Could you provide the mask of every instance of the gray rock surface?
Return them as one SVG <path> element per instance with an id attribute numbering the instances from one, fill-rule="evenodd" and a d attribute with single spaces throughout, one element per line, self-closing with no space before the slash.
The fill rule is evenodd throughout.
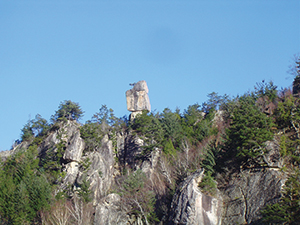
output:
<path id="1" fill-rule="evenodd" d="M 112 144 L 112 141 L 109 140 L 107 135 L 105 135 L 102 141 L 101 147 L 98 151 L 90 153 L 83 157 L 82 158 L 83 161 L 87 160 L 91 163 L 87 170 L 82 172 L 78 176 L 78 183 L 81 183 L 82 179 L 87 179 L 90 183 L 90 190 L 92 191 L 94 204 L 106 195 L 111 186 L 113 181 L 114 167 L 115 162 Z"/>
<path id="2" fill-rule="evenodd" d="M 117 145 L 121 147 L 116 150 L 120 153 L 119 155 L 121 159 L 120 162 L 122 165 L 129 166 L 134 170 L 140 169 L 146 174 L 149 179 L 155 169 L 162 151 L 160 149 L 155 147 L 148 155 L 144 155 L 143 152 L 143 147 L 145 144 L 144 140 L 138 136 L 134 134 L 129 133 L 124 135 L 123 139 L 120 138 L 122 137 L 118 137 L 118 139 L 122 145 Z M 121 142 L 122 139 L 125 142 Z"/>
<path id="3" fill-rule="evenodd" d="M 57 149 L 56 145 L 59 143 L 64 142 L 65 144 L 65 153 L 64 151 L 63 159 L 67 161 L 67 162 L 76 161 L 80 161 L 81 156 L 84 149 L 84 142 L 82 138 L 80 136 L 80 131 L 79 129 L 80 125 L 75 121 L 68 121 L 65 123 L 60 123 L 58 129 L 50 133 L 45 139 L 39 148 L 38 147 L 39 152 L 43 153 L 49 151 L 57 151 Z"/>
<path id="4" fill-rule="evenodd" d="M 271 140 L 273 141 L 268 141 L 264 144 L 266 144 L 267 153 L 264 155 L 263 156 L 264 162 L 271 168 L 282 168 L 284 164 L 284 161 L 280 154 L 280 144 L 275 140 Z"/>
<path id="5" fill-rule="evenodd" d="M 63 157 L 64 160 L 72 162 L 73 161 L 79 162 L 81 159 L 82 154 L 85 146 L 85 144 L 83 140 L 80 136 L 80 132 L 78 128 L 76 129 L 75 130 L 73 127 L 70 129 L 74 129 L 72 133 L 71 133 L 69 138 L 67 138 L 67 144 L 66 149 L 64 154 Z"/>
<path id="6" fill-rule="evenodd" d="M 77 178 L 79 170 L 79 163 L 77 162 L 70 162 L 65 165 L 64 169 L 63 169 L 66 174 L 62 181 L 61 188 L 62 189 L 66 188 L 68 184 L 74 184 Z"/>
<path id="7" fill-rule="evenodd" d="M 146 81 L 143 80 L 136 83 L 133 88 L 127 91 L 126 92 L 127 109 L 132 112 L 141 111 L 146 110 L 151 111 L 151 107 L 149 98 L 148 93 L 149 92 L 148 87 Z"/>
<path id="8" fill-rule="evenodd" d="M 285 181 L 285 177 L 283 173 L 279 171 L 271 169 L 265 170 L 261 169 L 256 171 L 250 171 L 250 170 L 242 172 L 234 179 L 232 179 L 227 187 L 223 191 L 224 206 L 223 213 L 223 220 L 222 224 L 226 225 L 239 224 L 260 224 L 260 210 L 267 204 L 274 203 L 278 201 L 281 195 L 280 191 Z"/>
<path id="9" fill-rule="evenodd" d="M 80 131 L 79 129 L 80 125 L 75 121 L 68 121 L 65 123 L 60 123 L 59 128 L 48 135 L 38 149 L 42 156 L 43 157 L 50 152 L 58 152 L 57 144 L 64 143 L 65 150 L 63 154 L 64 163 L 63 165 L 63 169 L 66 174 L 62 180 L 60 187 L 60 189 L 66 188 L 69 184 L 73 184 L 77 178 L 79 170 L 79 163 L 81 159 L 85 144 L 83 140 L 80 136 Z"/>
<path id="10" fill-rule="evenodd" d="M 10 150 L 2 151 L 0 151 L 0 162 L 3 161 L 5 161 L 7 158 L 12 156 L 18 152 L 23 149 L 27 149 L 29 147 L 30 143 L 31 142 L 24 141 L 26 142 L 21 142 L 20 144 L 13 146 L 14 147 Z"/>
<path id="11" fill-rule="evenodd" d="M 205 170 L 201 169 L 186 178 L 180 185 L 177 189 L 172 201 L 171 206 L 171 211 L 169 221 L 170 225 L 174 224 L 199 225 L 217 225 L 221 224 L 221 215 L 222 201 L 220 198 L 216 198 L 202 194 L 198 186 L 203 176 L 204 171 Z"/>
<path id="12" fill-rule="evenodd" d="M 101 199 L 95 210 L 95 216 L 94 225 L 127 225 L 128 223 L 128 217 L 126 213 L 126 211 L 122 205 L 120 197 L 118 194 L 113 193 L 108 195 L 105 198 Z"/>

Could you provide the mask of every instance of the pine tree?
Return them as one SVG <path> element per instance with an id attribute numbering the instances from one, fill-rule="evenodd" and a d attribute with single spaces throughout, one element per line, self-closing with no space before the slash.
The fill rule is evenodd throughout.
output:
<path id="1" fill-rule="evenodd" d="M 271 118 L 262 112 L 260 110 L 255 104 L 255 100 L 251 95 L 246 95 L 241 97 L 233 108 L 232 113 L 230 127 L 226 131 L 226 136 L 225 147 L 227 158 L 235 158 L 239 164 L 255 164 L 259 163 L 258 157 L 265 153 L 264 144 L 265 142 L 273 139 L 273 133 L 271 129 L 275 126 Z"/>
<path id="2" fill-rule="evenodd" d="M 59 108 L 56 112 L 52 117 L 52 121 L 54 122 L 58 121 L 73 120 L 78 120 L 83 116 L 83 112 L 81 108 L 78 103 L 73 102 L 69 100 L 66 100 L 60 103 Z"/>

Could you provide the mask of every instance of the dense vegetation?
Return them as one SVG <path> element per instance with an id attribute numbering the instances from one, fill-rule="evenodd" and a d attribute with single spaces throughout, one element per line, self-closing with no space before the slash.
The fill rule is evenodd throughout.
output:
<path id="1" fill-rule="evenodd" d="M 18 147 L 18 151 L 0 164 L 1 168 L 0 173 L 0 224 L 13 224 L 17 225 L 22 224 L 62 224 L 55 217 L 55 208 L 58 204 L 69 205 L 68 209 L 70 212 L 74 209 L 75 201 L 84 201 L 89 200 L 87 196 L 89 184 L 84 182 L 79 192 L 72 195 L 72 199 L 68 192 L 55 194 L 56 186 L 64 175 L 61 164 L 65 143 L 61 140 L 63 129 L 58 135 L 60 142 L 55 145 L 56 151 L 48 151 L 46 155 L 37 150 L 49 133 L 60 128 L 62 121 L 71 120 L 77 120 L 83 114 L 78 104 L 70 101 L 63 101 L 60 105 L 54 116 L 52 116 L 52 123 L 50 124 L 38 114 L 35 119 L 29 120 L 21 130 L 21 139 L 17 143 L 21 143 Z M 71 217 L 67 219 L 71 222 L 78 221 Z M 77 196 L 80 200 L 75 200 Z M 66 201 L 74 203 L 74 204 L 68 203 Z"/>
<path id="2" fill-rule="evenodd" d="M 300 62 L 298 59 L 295 69 L 294 90 L 284 89 L 280 90 L 271 82 L 262 81 L 255 86 L 254 90 L 243 95 L 232 98 L 226 95 L 221 96 L 214 92 L 208 95 L 208 100 L 201 105 L 195 104 L 190 106 L 182 112 L 178 109 L 174 111 L 167 108 L 160 112 L 143 112 L 132 121 L 128 121 L 126 117 L 117 118 L 112 110 L 103 104 L 99 111 L 88 121 L 80 127 L 80 133 L 85 142 L 85 153 L 96 151 L 101 148 L 102 139 L 106 135 L 112 140 L 116 155 L 115 159 L 120 169 L 120 174 L 116 179 L 116 183 L 111 191 L 118 193 L 126 204 L 131 206 L 131 215 L 140 215 L 145 224 L 153 224 L 165 218 L 168 213 L 171 199 L 179 183 L 190 174 L 201 167 L 205 169 L 205 176 L 199 186 L 206 195 L 215 195 L 217 186 L 217 174 L 236 173 L 243 169 L 268 167 L 263 157 L 267 152 L 265 142 L 273 140 L 279 140 L 280 148 L 280 156 L 284 162 L 283 170 L 289 175 L 285 185 L 282 197 L 278 203 L 268 205 L 262 210 L 263 220 L 267 223 L 297 224 L 294 221 L 299 221 L 300 208 L 299 204 L 300 180 L 299 170 L 300 162 L 300 101 L 298 92 L 300 76 Z M 21 140 L 17 142 L 21 147 L 16 153 L 1 163 L 0 178 L 0 224 L 69 224 L 73 223 L 80 224 L 84 220 L 87 225 L 91 219 L 93 212 L 90 202 L 89 182 L 83 180 L 78 191 L 74 191 L 74 187 L 68 187 L 62 192 L 56 193 L 57 185 L 64 176 L 62 168 L 65 146 L 62 125 L 70 120 L 77 121 L 82 117 L 83 113 L 78 103 L 70 101 L 63 101 L 49 123 L 39 115 L 25 124 L 21 131 Z M 124 155 L 117 151 L 117 136 L 121 133 L 126 133 L 131 136 L 141 138 L 144 144 L 140 153 L 133 159 L 136 163 L 128 164 L 124 163 Z M 156 150 L 161 150 L 160 160 L 157 166 L 158 171 L 150 182 L 142 171 L 132 166 L 148 159 Z M 60 142 L 55 145 L 55 151 L 39 152 L 38 149 L 48 134 L 59 130 L 58 137 Z M 88 159 L 80 165 L 84 169 L 89 167 Z M 80 207 L 81 214 L 76 211 Z"/>

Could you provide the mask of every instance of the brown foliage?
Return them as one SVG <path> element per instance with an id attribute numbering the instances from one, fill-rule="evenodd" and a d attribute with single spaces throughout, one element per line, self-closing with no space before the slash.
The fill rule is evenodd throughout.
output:
<path id="1" fill-rule="evenodd" d="M 54 203 L 50 209 L 46 211 L 46 210 L 40 212 L 40 215 L 42 222 L 43 225 L 85 225 L 92 224 L 93 222 L 93 218 L 94 208 L 91 203 L 86 203 L 81 199 L 80 199 L 76 196 L 71 200 L 59 200 Z"/>

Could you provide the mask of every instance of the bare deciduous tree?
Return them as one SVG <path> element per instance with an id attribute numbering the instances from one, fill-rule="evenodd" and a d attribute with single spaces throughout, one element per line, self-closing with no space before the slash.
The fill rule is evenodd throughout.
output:
<path id="1" fill-rule="evenodd" d="M 73 198 L 73 204 L 67 207 L 76 225 L 85 225 L 92 224 L 93 210 L 93 208 L 92 203 L 86 203 L 76 195 Z"/>
<path id="2" fill-rule="evenodd" d="M 55 203 L 54 204 L 49 211 L 43 212 L 45 211 L 40 212 L 40 215 L 42 220 L 42 224 L 45 225 L 68 225 L 69 223 L 70 217 L 71 215 L 69 210 L 68 207 L 70 207 L 71 203 L 67 201 L 60 200 Z"/>

